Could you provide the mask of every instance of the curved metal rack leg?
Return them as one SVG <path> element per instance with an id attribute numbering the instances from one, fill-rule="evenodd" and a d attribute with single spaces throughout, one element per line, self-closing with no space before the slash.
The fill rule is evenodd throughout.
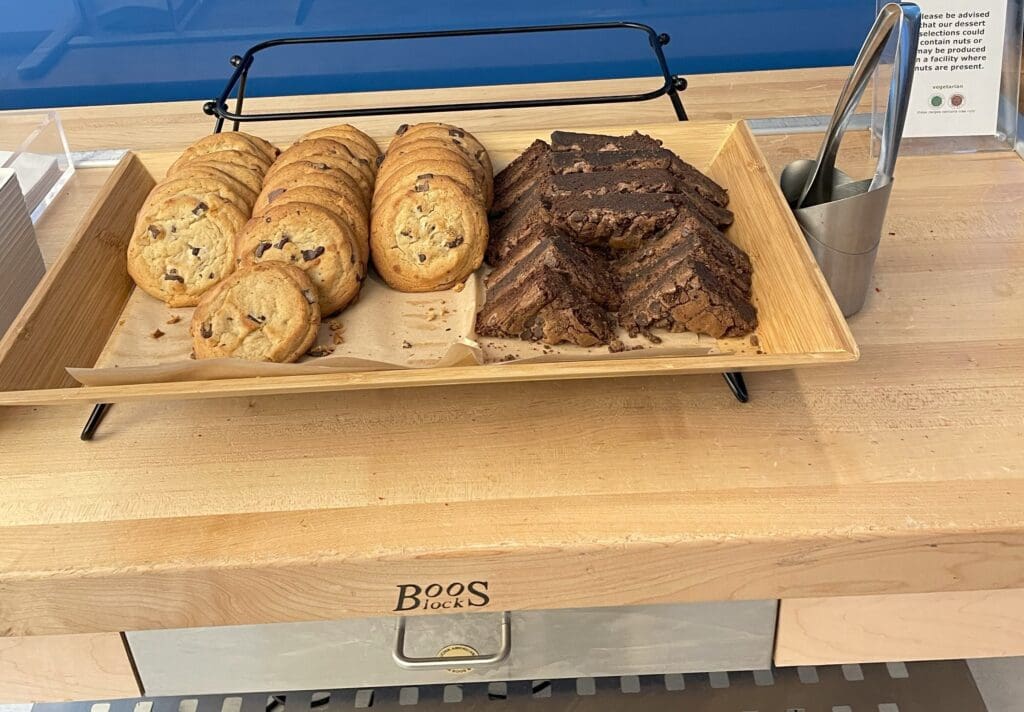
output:
<path id="1" fill-rule="evenodd" d="M 730 389 L 737 400 L 741 403 L 747 403 L 749 400 L 749 395 L 742 372 L 725 372 L 723 376 Z"/>
<path id="2" fill-rule="evenodd" d="M 80 439 L 84 441 L 91 441 L 110 408 L 112 404 L 108 403 L 102 403 L 95 405 L 80 435 Z"/>

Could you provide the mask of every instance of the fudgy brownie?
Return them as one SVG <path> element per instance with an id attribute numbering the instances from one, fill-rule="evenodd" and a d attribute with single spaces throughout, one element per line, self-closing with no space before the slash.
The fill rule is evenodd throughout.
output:
<path id="1" fill-rule="evenodd" d="M 588 152 L 659 149 L 662 145 L 662 141 L 636 131 L 628 136 L 623 137 L 607 135 L 558 131 L 554 131 L 551 135 L 551 150 L 556 151 L 571 151 Z"/>
<path id="2" fill-rule="evenodd" d="M 745 297 L 727 283 L 720 273 L 691 254 L 665 270 L 660 278 L 639 294 L 625 300 L 619 314 L 619 322 L 630 334 L 647 333 L 654 328 L 666 328 L 673 332 L 686 331 L 709 335 L 717 338 L 739 336 L 751 333 L 757 326 L 755 309 Z"/>
<path id="3" fill-rule="evenodd" d="M 570 199 L 576 196 L 589 198 L 618 193 L 629 194 L 645 194 L 654 193 L 667 196 L 672 202 L 695 208 L 716 226 L 723 228 L 731 224 L 734 218 L 731 211 L 706 200 L 686 186 L 673 174 L 663 169 L 631 169 L 593 173 L 556 174 L 549 176 L 539 184 L 542 201 L 548 206 L 558 200 Z"/>
<path id="4" fill-rule="evenodd" d="M 728 203 L 728 194 L 726 190 L 709 177 L 690 164 L 675 155 L 670 170 L 681 179 L 684 184 L 703 198 L 720 207 L 725 207 Z"/>
<path id="5" fill-rule="evenodd" d="M 751 268 L 749 257 L 698 214 L 682 212 L 675 222 L 659 236 L 617 263 L 614 268 L 621 280 L 623 304 L 619 311 L 619 323 L 633 335 L 656 328 L 667 328 L 672 331 L 692 331 L 717 337 L 745 335 L 756 329 L 756 311 L 750 302 Z"/>
<path id="6" fill-rule="evenodd" d="M 628 169 L 651 169 L 655 168 L 669 170 L 681 180 L 683 184 L 704 198 L 719 206 L 724 207 L 728 204 L 728 195 L 725 189 L 668 149 L 660 148 L 645 148 L 641 149 L 593 151 L 587 152 L 565 150 L 561 151 L 554 151 L 550 154 L 551 170 L 556 174 L 598 172 Z"/>
<path id="7" fill-rule="evenodd" d="M 540 271 L 548 270 L 560 273 L 577 289 L 602 306 L 615 310 L 620 302 L 619 289 L 613 277 L 607 260 L 601 255 L 585 247 L 579 246 L 574 240 L 549 228 L 541 238 L 528 244 L 521 244 L 507 256 L 503 263 L 488 275 L 486 281 L 489 290 L 494 289 L 500 291 L 525 279 L 529 279 Z"/>
<path id="8" fill-rule="evenodd" d="M 630 169 L 658 169 L 669 170 L 676 155 L 665 149 L 657 149 L 583 152 L 573 151 L 557 151 L 550 154 L 551 171 L 556 174 L 585 173 L 611 171 Z"/>
<path id="9" fill-rule="evenodd" d="M 540 199 L 536 186 L 528 192 L 509 210 L 502 215 L 490 221 L 488 245 L 485 254 L 485 260 L 494 267 L 500 265 L 505 257 L 520 244 L 533 241 L 549 232 L 549 219 L 548 212 Z"/>
<path id="10" fill-rule="evenodd" d="M 669 171 L 664 169 L 628 169 L 596 173 L 572 173 L 547 176 L 541 184 L 541 198 L 547 202 L 557 199 L 578 196 L 587 198 L 615 193 L 679 193 L 682 187 L 680 180 Z"/>
<path id="11" fill-rule="evenodd" d="M 545 141 L 537 139 L 523 153 L 510 163 L 494 177 L 494 200 L 491 210 L 492 215 L 499 215 L 509 209 L 531 184 L 540 178 L 550 173 L 549 159 L 550 147 Z M 525 188 L 521 185 L 525 182 Z"/>
<path id="12" fill-rule="evenodd" d="M 574 197 L 560 198 L 553 201 L 548 208 L 549 217 L 551 225 L 585 244 L 598 246 L 615 251 L 633 250 L 643 241 L 671 223 L 677 215 L 677 208 L 670 195 L 657 193 L 647 194 L 633 194 L 613 193 L 590 198 Z"/>
<path id="13" fill-rule="evenodd" d="M 527 322 L 521 337 L 550 344 L 566 342 L 586 347 L 608 344 L 614 336 L 614 323 L 607 312 L 592 303 L 582 301 L 569 289 L 543 308 Z"/>
<path id="14" fill-rule="evenodd" d="M 607 265 L 600 257 L 576 246 L 567 237 L 550 232 L 534 244 L 521 246 L 499 267 L 490 273 L 485 281 L 487 292 L 484 306 L 477 318 L 477 332 L 487 336 L 516 337 L 553 344 L 568 342 L 583 346 L 609 342 L 613 328 L 613 322 L 604 307 L 618 308 L 618 291 Z"/>
<path id="15" fill-rule="evenodd" d="M 748 256 L 705 218 L 691 207 L 680 206 L 679 214 L 670 226 L 636 250 L 622 257 L 613 265 L 616 272 L 624 281 L 632 281 L 652 271 L 652 267 L 676 252 L 689 249 L 695 239 L 725 264 L 744 293 L 749 294 L 750 286 L 751 264 Z"/>

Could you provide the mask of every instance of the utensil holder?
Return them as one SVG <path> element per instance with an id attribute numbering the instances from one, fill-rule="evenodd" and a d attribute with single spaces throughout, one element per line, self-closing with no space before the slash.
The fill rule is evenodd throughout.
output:
<path id="1" fill-rule="evenodd" d="M 904 125 L 912 82 L 920 23 L 920 10 L 914 3 L 889 3 L 879 14 L 858 56 L 850 76 L 843 88 L 817 159 L 795 161 L 784 168 L 781 180 L 782 188 L 844 316 L 850 317 L 861 309 L 866 299 L 893 183 L 894 168 Z M 882 131 L 881 148 L 875 174 L 871 179 L 856 181 L 835 168 L 836 157 L 848 124 L 878 64 L 887 40 L 897 30 L 896 57 L 887 110 Z"/>

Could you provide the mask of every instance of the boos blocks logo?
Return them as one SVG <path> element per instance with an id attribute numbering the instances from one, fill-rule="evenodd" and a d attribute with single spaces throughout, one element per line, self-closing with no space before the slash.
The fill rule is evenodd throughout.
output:
<path id="1" fill-rule="evenodd" d="M 446 585 L 439 583 L 431 583 L 423 586 L 416 584 L 402 584 L 397 586 L 398 590 L 397 603 L 394 612 L 401 612 L 417 610 L 448 610 L 485 607 L 490 603 L 487 581 L 476 580 L 465 583 L 461 582 L 453 582 Z"/>

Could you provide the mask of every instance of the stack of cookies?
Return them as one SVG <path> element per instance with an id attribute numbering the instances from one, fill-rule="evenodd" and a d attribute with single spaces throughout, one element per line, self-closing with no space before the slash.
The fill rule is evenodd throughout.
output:
<path id="1" fill-rule="evenodd" d="M 173 307 L 195 306 L 204 293 L 234 270 L 233 241 L 251 215 L 263 178 L 279 151 L 262 138 L 239 132 L 225 132 L 204 137 L 190 146 L 170 168 L 165 179 L 151 191 L 138 215 L 127 253 L 128 272 L 143 290 Z"/>
<path id="2" fill-rule="evenodd" d="M 339 125 L 308 133 L 280 155 L 268 171 L 260 193 L 256 199 L 253 215 L 235 242 L 235 256 L 239 267 L 276 261 L 290 264 L 303 271 L 315 287 L 321 314 L 329 315 L 342 310 L 356 299 L 365 278 L 369 256 L 369 212 L 375 182 L 379 149 L 370 137 L 350 125 Z"/>
<path id="3" fill-rule="evenodd" d="M 400 126 L 380 166 L 373 198 L 370 243 L 374 266 L 388 285 L 401 291 L 422 292 L 445 290 L 464 282 L 481 264 L 488 240 L 487 211 L 493 200 L 493 170 L 487 152 L 477 139 L 461 128 L 439 123 Z"/>

